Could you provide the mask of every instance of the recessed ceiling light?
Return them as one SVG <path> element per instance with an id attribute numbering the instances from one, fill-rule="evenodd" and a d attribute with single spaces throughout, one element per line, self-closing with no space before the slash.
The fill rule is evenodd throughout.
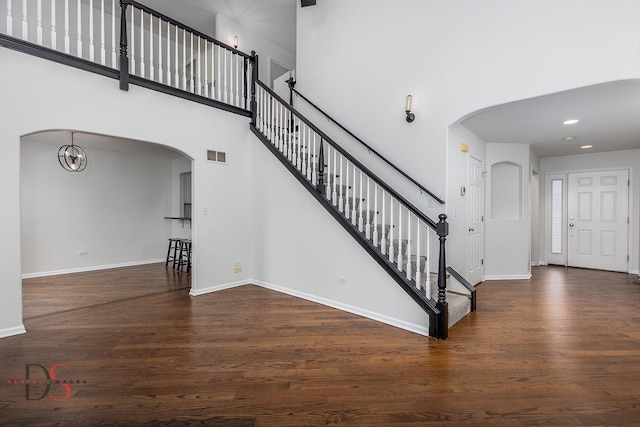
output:
<path id="1" fill-rule="evenodd" d="M 579 119 L 570 119 L 563 122 L 564 125 L 571 125 L 575 124 L 579 122 Z"/>
<path id="2" fill-rule="evenodd" d="M 563 141 L 572 141 L 578 138 L 574 136 L 567 136 L 563 138 Z"/>
<path id="3" fill-rule="evenodd" d="M 590 145 L 584 145 L 579 148 L 584 149 L 592 148 L 594 146 Z"/>

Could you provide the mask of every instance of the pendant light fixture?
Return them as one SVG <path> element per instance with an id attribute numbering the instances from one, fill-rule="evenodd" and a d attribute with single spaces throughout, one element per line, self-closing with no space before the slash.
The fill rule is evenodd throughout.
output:
<path id="1" fill-rule="evenodd" d="M 86 168 L 87 162 L 87 158 L 86 154 L 82 148 L 74 144 L 74 132 L 71 132 L 71 145 L 63 145 L 58 152 L 58 158 L 61 165 L 64 169 L 70 172 L 81 172 Z"/>

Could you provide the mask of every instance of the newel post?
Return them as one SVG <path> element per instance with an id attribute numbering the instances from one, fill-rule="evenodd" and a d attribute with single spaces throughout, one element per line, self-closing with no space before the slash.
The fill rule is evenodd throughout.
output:
<path id="1" fill-rule="evenodd" d="M 446 339 L 448 335 L 448 304 L 446 300 L 446 239 L 449 232 L 449 225 L 445 214 L 439 214 L 439 221 L 436 227 L 436 231 L 439 237 L 439 252 L 438 275 L 438 295 L 437 306 L 441 312 L 438 322 L 438 334 L 437 338 L 442 339 Z"/>
<path id="2" fill-rule="evenodd" d="M 296 83 L 292 76 L 290 76 L 290 77 L 286 82 L 288 85 L 290 93 L 289 100 L 289 104 L 292 108 L 293 106 L 293 102 L 294 88 Z M 294 119 L 292 114 L 289 124 L 289 130 L 290 132 L 294 132 Z"/>
<path id="3" fill-rule="evenodd" d="M 126 0 L 120 0 L 121 13 L 120 44 L 120 61 L 119 65 L 120 71 L 120 89 L 127 92 L 129 88 L 129 68 L 127 32 L 127 24 L 126 13 L 128 4 Z"/>
<path id="4" fill-rule="evenodd" d="M 252 114 L 251 119 L 251 123 L 253 126 L 257 126 L 257 107 L 256 88 L 256 84 L 259 76 L 258 71 L 258 64 L 259 58 L 255 51 L 252 51 L 251 54 L 252 69 L 251 84 L 251 110 Z"/>
<path id="5" fill-rule="evenodd" d="M 286 82 L 288 85 L 290 93 L 289 102 L 290 106 L 294 107 L 293 106 L 293 93 L 296 82 L 293 78 L 292 75 Z"/>

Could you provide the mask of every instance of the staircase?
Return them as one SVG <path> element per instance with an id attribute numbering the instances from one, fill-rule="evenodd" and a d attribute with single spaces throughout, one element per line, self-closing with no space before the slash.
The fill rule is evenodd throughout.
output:
<path id="1" fill-rule="evenodd" d="M 421 212 L 345 150 L 260 81 L 256 81 L 252 88 L 252 131 L 294 176 L 424 310 L 429 316 L 430 335 L 439 338 L 446 338 L 448 328 L 475 308 L 475 291 L 471 285 L 452 269 L 447 274 L 445 245 L 448 228 L 445 215 L 440 215 L 437 224 Z"/>
<path id="2" fill-rule="evenodd" d="M 446 263 L 446 241 L 448 226 L 445 215 L 440 215 L 437 222 L 428 217 L 258 80 L 258 55 L 249 55 L 205 35 L 132 0 L 109 0 L 100 2 L 100 8 L 90 0 L 78 0 L 73 14 L 54 0 L 46 3 L 48 9 L 37 8 L 30 2 L 7 2 L 5 13 L 7 19 L 0 27 L 0 46 L 17 50 L 119 80 L 121 90 L 128 90 L 130 83 L 251 118 L 251 130 L 291 173 L 424 311 L 429 316 L 429 335 L 439 339 L 448 338 L 448 328 L 475 308 L 475 289 Z M 57 31 L 54 22 L 66 22 L 65 32 Z M 88 39 L 83 39 L 82 28 L 90 28 Z M 51 15 L 43 21 L 41 14 Z M 73 35 L 77 43 L 69 43 Z"/>

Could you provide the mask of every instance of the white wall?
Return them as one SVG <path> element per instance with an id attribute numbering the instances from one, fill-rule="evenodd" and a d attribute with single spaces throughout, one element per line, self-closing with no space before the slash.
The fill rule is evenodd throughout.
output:
<path id="1" fill-rule="evenodd" d="M 240 196 L 250 191 L 251 175 L 249 157 L 251 144 L 256 143 L 249 131 L 247 118 L 133 86 L 127 92 L 119 91 L 117 81 L 2 48 L 0 52 L 0 61 L 3 65 L 3 77 L 0 81 L 0 92 L 5 100 L 0 106 L 3 124 L 0 128 L 0 145 L 7 158 L 20 159 L 20 136 L 49 129 L 69 129 L 157 143 L 175 148 L 194 159 L 193 171 L 194 221 L 193 225 L 194 257 L 192 284 L 193 289 L 206 288 L 218 284 L 249 279 L 252 270 L 251 237 L 248 226 L 251 221 L 251 202 Z M 3 196 L 3 207 L 0 211 L 0 237 L 3 243 L 0 253 L 0 268 L 3 272 L 3 279 L 0 283 L 0 337 L 22 332 L 20 213 L 20 161 L 5 163 L 0 170 L 0 184 Z M 224 150 L 228 153 L 229 164 L 221 167 L 206 161 L 206 149 Z M 240 274 L 233 274 L 233 263 L 241 259 L 245 267 Z M 208 208 L 208 215 L 203 215 L 204 207 Z"/>
<path id="2" fill-rule="evenodd" d="M 485 249 L 485 278 L 494 280 L 507 279 L 522 279 L 529 278 L 531 273 L 530 258 L 530 248 L 531 228 L 529 215 L 530 205 L 530 147 L 525 144 L 508 144 L 486 143 L 486 166 Z M 519 177 L 508 182 L 496 178 L 492 166 L 503 162 L 511 162 L 519 167 Z M 514 190 L 520 192 L 517 200 L 512 197 L 504 198 L 504 192 L 498 191 L 505 184 L 515 184 L 520 184 Z M 496 206 L 505 204 L 515 208 L 509 210 L 506 217 L 496 212 Z M 520 182 L 513 182 L 519 178 Z"/>
<path id="3" fill-rule="evenodd" d="M 22 139 L 21 152 L 22 274 L 28 276 L 59 273 L 113 266 L 147 263 L 163 259 L 166 252 L 166 243 L 172 225 L 163 218 L 171 213 L 172 193 L 172 163 L 170 159 L 113 152 L 95 149 L 88 150 L 89 165 L 83 173 L 68 173 L 56 161 L 58 147 L 52 144 L 32 141 L 28 136 Z M 87 252 L 85 256 L 78 256 L 81 251 Z M 81 144 L 76 134 L 76 143 Z"/>
<path id="4" fill-rule="evenodd" d="M 410 174 L 442 195 L 446 189 L 447 128 L 474 111 L 494 105 L 597 83 L 640 76 L 640 51 L 638 47 L 638 23 L 640 19 L 640 3 L 635 0 L 549 0 L 531 1 L 477 0 L 432 1 L 398 0 L 391 5 L 387 0 L 323 0 L 313 7 L 297 8 L 297 74 L 298 88 L 405 169 Z M 410 124 L 405 123 L 404 101 L 407 94 L 413 94 L 416 121 Z"/>
<path id="5" fill-rule="evenodd" d="M 631 186 L 629 203 L 632 214 L 630 221 L 630 261 L 629 271 L 636 274 L 640 272 L 640 150 L 626 150 L 615 152 L 586 154 L 558 157 L 540 158 L 540 178 L 541 188 L 539 229 L 543 231 L 539 236 L 539 245 L 542 255 L 541 259 L 546 263 L 549 250 L 549 243 L 548 238 L 550 231 L 546 220 L 549 209 L 549 201 L 543 190 L 546 183 L 548 174 L 563 172 L 572 172 L 592 170 L 623 169 L 630 169 Z"/>

